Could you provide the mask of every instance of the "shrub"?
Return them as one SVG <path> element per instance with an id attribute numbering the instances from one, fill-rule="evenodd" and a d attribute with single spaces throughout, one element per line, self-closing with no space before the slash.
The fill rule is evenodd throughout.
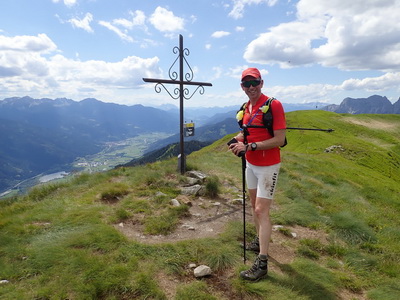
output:
<path id="1" fill-rule="evenodd" d="M 218 177 L 216 176 L 209 176 L 211 177 L 207 177 L 206 182 L 205 189 L 206 187 L 206 195 L 212 198 L 216 198 L 220 192 L 220 182 Z"/>

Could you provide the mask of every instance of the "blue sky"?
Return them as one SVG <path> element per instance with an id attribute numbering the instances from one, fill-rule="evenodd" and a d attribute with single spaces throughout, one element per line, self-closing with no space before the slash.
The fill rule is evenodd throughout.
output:
<path id="1" fill-rule="evenodd" d="M 179 46 L 179 33 L 183 36 L 184 47 L 190 51 L 186 57 L 194 73 L 193 81 L 210 82 L 214 86 L 206 87 L 203 96 L 196 92 L 191 99 L 185 101 L 185 106 L 201 106 L 205 107 L 239 105 L 244 102 L 245 96 L 239 85 L 241 71 L 247 67 L 258 67 L 262 72 L 265 82 L 263 92 L 286 103 L 322 102 L 339 104 L 345 97 L 361 98 L 376 94 L 386 96 L 393 103 L 400 98 L 400 0 L 299 0 L 177 0 L 171 1 L 125 0 L 0 0 L 0 98 L 30 96 L 34 98 L 68 98 L 78 101 L 88 98 L 128 105 L 139 104 L 154 106 L 165 104 L 180 104 L 164 91 L 156 94 L 153 83 L 144 83 L 142 77 L 169 79 L 168 71 L 176 58 L 173 48 Z M 168 85 L 172 94 L 175 87 Z"/>

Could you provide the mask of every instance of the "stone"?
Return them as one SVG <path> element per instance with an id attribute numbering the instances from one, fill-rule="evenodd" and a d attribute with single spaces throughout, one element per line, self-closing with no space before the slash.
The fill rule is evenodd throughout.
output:
<path id="1" fill-rule="evenodd" d="M 194 269 L 194 275 L 196 278 L 208 276 L 212 274 L 211 268 L 205 265 L 200 265 Z"/>
<path id="2" fill-rule="evenodd" d="M 195 178 L 201 180 L 202 182 L 207 178 L 207 174 L 206 176 L 205 174 L 198 171 L 189 171 L 185 174 L 189 177 Z"/>
<path id="3" fill-rule="evenodd" d="M 177 207 L 181 206 L 180 202 L 176 199 L 172 199 L 171 201 L 171 205 L 175 207 Z"/>
<path id="4" fill-rule="evenodd" d="M 273 231 L 276 231 L 280 229 L 280 228 L 284 228 L 284 226 L 280 225 L 273 225 L 273 229 L 272 227 Z"/>
<path id="5" fill-rule="evenodd" d="M 192 185 L 194 186 L 186 187 L 181 188 L 181 190 L 182 194 L 186 195 L 190 195 L 197 196 L 200 191 L 202 187 L 201 185 Z"/>

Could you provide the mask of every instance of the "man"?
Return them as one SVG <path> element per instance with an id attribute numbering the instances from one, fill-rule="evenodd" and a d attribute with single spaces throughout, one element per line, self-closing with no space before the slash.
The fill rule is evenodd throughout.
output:
<path id="1" fill-rule="evenodd" d="M 246 163 L 246 180 L 252 208 L 253 217 L 257 233 L 257 239 L 250 244 L 250 249 L 259 253 L 253 266 L 248 270 L 240 272 L 240 277 L 247 280 L 256 281 L 268 273 L 268 255 L 269 243 L 271 238 L 272 226 L 270 216 L 270 210 L 277 181 L 280 165 L 280 146 L 284 146 L 285 140 L 286 124 L 284 112 L 282 105 L 279 101 L 275 99 L 269 103 L 269 107 L 272 111 L 273 121 L 272 125 L 273 133 L 273 137 L 263 125 L 263 115 L 266 109 L 266 104 L 269 98 L 261 92 L 264 83 L 258 69 L 254 68 L 248 68 L 242 72 L 241 87 L 249 99 L 245 107 L 242 115 L 238 116 L 239 118 L 243 116 L 243 130 L 235 137 L 238 142 L 230 144 L 229 148 L 234 154 L 239 156 L 245 153 Z"/>

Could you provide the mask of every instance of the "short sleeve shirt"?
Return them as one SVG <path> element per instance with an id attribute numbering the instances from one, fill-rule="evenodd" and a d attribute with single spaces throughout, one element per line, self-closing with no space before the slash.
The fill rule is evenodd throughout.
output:
<path id="1" fill-rule="evenodd" d="M 250 150 L 246 152 L 246 160 L 250 163 L 257 166 L 268 166 L 280 163 L 280 147 L 269 149 L 252 151 Z M 254 107 L 252 107 L 252 112 L 249 111 L 250 103 L 247 103 L 243 118 L 243 124 L 263 126 L 263 113 L 260 108 L 265 104 L 269 97 L 263 94 L 262 94 Z M 281 103 L 276 99 L 271 102 L 270 107 L 273 117 L 273 130 L 285 129 L 286 127 L 285 114 Z M 248 130 L 250 134 L 248 135 L 247 140 L 250 145 L 253 142 L 258 142 L 270 139 L 272 137 L 266 128 L 250 128 Z"/>

